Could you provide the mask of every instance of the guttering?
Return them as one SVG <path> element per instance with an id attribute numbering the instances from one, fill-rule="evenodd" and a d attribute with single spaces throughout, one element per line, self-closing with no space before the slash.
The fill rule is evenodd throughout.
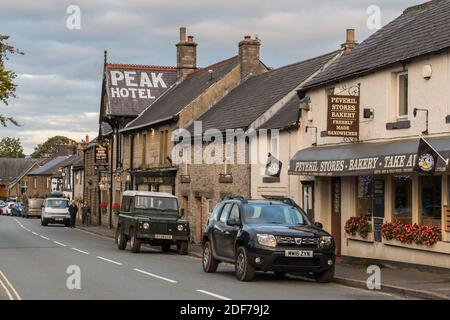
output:
<path id="1" fill-rule="evenodd" d="M 156 121 L 151 122 L 136 126 L 127 128 L 127 127 L 118 131 L 121 133 L 129 131 L 133 131 L 141 129 L 148 127 L 154 126 L 157 124 L 169 121 L 177 121 L 179 117 L 179 115 L 173 115 L 168 117 L 156 120 Z"/>

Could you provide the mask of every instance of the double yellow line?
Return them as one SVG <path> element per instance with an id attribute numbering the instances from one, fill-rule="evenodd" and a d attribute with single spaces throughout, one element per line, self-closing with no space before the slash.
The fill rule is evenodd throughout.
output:
<path id="1" fill-rule="evenodd" d="M 0 287 L 2 287 L 10 300 L 22 300 L 22 299 L 15 289 L 3 273 L 4 272 L 0 271 Z"/>

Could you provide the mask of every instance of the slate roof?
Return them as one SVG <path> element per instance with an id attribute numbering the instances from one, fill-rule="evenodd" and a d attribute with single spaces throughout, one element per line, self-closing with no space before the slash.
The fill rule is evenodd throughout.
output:
<path id="1" fill-rule="evenodd" d="M 28 169 L 38 161 L 38 159 L 26 158 L 0 158 L 0 181 L 11 181 L 15 179 L 22 174 L 22 172 Z"/>
<path id="2" fill-rule="evenodd" d="M 181 82 L 176 84 L 154 103 L 150 106 L 138 117 L 129 123 L 123 131 L 129 130 L 142 127 L 165 120 L 169 119 L 175 116 L 185 107 L 193 101 L 206 90 L 222 78 L 238 65 L 239 61 L 239 57 L 235 56 L 228 59 L 198 70 L 192 73 Z M 213 70 L 211 80 L 208 70 Z"/>
<path id="3" fill-rule="evenodd" d="M 336 51 L 324 55 L 271 70 L 267 72 L 250 77 L 235 88 L 200 117 L 196 121 L 202 121 L 203 131 L 214 128 L 223 131 L 227 129 L 236 129 L 238 128 L 247 129 L 250 124 L 272 106 L 325 65 L 329 60 L 336 56 L 338 52 Z M 193 123 L 187 129 L 193 132 Z"/>
<path id="4" fill-rule="evenodd" d="M 266 122 L 262 124 L 259 128 L 264 129 L 284 129 L 298 124 L 298 120 L 300 112 L 299 106 L 300 100 L 296 94 L 292 99 L 288 102 Z"/>
<path id="5" fill-rule="evenodd" d="M 122 117 L 136 117 L 166 91 L 176 82 L 176 67 L 162 66 L 151 66 L 139 65 L 121 64 L 107 63 L 105 66 L 105 78 L 106 84 L 105 88 L 108 99 L 109 108 L 105 111 L 108 116 Z M 161 74 L 166 87 L 159 86 L 157 87 L 140 86 L 142 73 L 145 73 L 149 79 L 153 79 L 152 74 Z M 116 71 L 120 72 L 123 77 L 115 87 L 112 81 L 111 74 Z M 143 89 L 146 97 L 148 97 L 147 90 L 150 90 L 152 98 L 141 98 L 138 95 L 138 91 L 135 91 L 135 96 L 133 99 L 132 92 L 128 89 L 136 90 Z M 128 97 L 123 97 L 113 96 L 112 89 L 123 89 L 129 93 Z M 132 73 L 133 82 L 131 86 L 126 84 L 125 76 L 125 72 Z"/>
<path id="6" fill-rule="evenodd" d="M 40 167 L 35 169 L 27 175 L 33 176 L 52 175 L 58 172 L 59 168 L 60 168 L 62 163 L 68 158 L 70 157 L 66 156 L 58 156 L 50 160 Z"/>
<path id="7" fill-rule="evenodd" d="M 441 51 L 450 47 L 450 0 L 433 0 L 420 5 L 414 6 L 406 9 L 403 14 L 376 32 L 355 48 L 338 59 L 325 70 L 304 85 L 304 89 L 326 84 L 368 73 L 381 68 L 386 67 L 424 55 Z"/>
<path id="8" fill-rule="evenodd" d="M 103 137 L 104 136 L 111 134 L 113 131 L 113 130 L 110 124 L 106 122 L 102 121 L 100 125 L 100 133 Z"/>
<path id="9" fill-rule="evenodd" d="M 79 170 L 84 168 L 84 154 L 80 154 L 76 160 L 75 160 L 73 164 L 74 170 Z"/>
<path id="10" fill-rule="evenodd" d="M 65 167 L 73 165 L 78 159 L 79 159 L 80 155 L 75 154 L 70 156 L 66 158 L 66 160 L 59 164 L 59 167 Z"/>

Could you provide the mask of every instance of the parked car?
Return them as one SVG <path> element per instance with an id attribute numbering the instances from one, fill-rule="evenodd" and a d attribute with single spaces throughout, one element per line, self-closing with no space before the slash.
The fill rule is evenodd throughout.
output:
<path id="1" fill-rule="evenodd" d="M 56 224 L 64 224 L 66 227 L 70 225 L 70 217 L 68 209 L 69 207 L 69 200 L 65 198 L 46 198 L 42 206 L 41 215 L 41 224 L 46 227 L 49 223 Z"/>
<path id="2" fill-rule="evenodd" d="M 204 271 L 208 273 L 215 273 L 220 262 L 227 262 L 235 264 L 235 273 L 238 280 L 249 281 L 254 278 L 255 270 L 272 271 L 279 275 L 289 272 L 302 273 L 311 273 L 318 282 L 328 282 L 333 279 L 335 267 L 335 243 L 333 237 L 323 229 L 320 223 L 311 223 L 302 209 L 296 205 L 294 201 L 287 198 L 256 200 L 248 199 L 244 197 L 230 197 L 218 204 L 212 214 L 203 235 L 203 255 L 202 262 Z"/>
<path id="3" fill-rule="evenodd" d="M 1 200 L 0 201 L 0 214 L 3 214 L 3 208 L 6 207 L 7 203 L 5 201 Z"/>
<path id="4" fill-rule="evenodd" d="M 14 216 L 23 216 L 24 210 L 24 204 L 21 202 L 16 202 L 12 205 L 11 210 L 11 214 Z"/>
<path id="5" fill-rule="evenodd" d="M 28 205 L 25 209 L 25 217 L 40 217 L 41 215 L 42 207 L 44 203 L 45 199 L 37 198 L 31 198 L 29 199 L 28 200 Z"/>
<path id="6" fill-rule="evenodd" d="M 116 241 L 119 249 L 124 251 L 130 239 L 131 251 L 135 253 L 140 252 L 141 244 L 145 243 L 156 246 L 161 246 L 163 252 L 169 251 L 172 244 L 176 245 L 178 253 L 184 255 L 188 254 L 188 248 L 190 233 L 189 224 L 187 220 L 181 218 L 177 199 L 173 194 L 158 192 L 130 191 L 125 191 L 122 198 L 116 235 Z"/>
<path id="7" fill-rule="evenodd" d="M 12 213 L 11 211 L 12 207 L 15 203 L 16 202 L 9 201 L 5 203 L 7 204 L 6 205 L 2 210 L 4 215 L 11 215 Z"/>

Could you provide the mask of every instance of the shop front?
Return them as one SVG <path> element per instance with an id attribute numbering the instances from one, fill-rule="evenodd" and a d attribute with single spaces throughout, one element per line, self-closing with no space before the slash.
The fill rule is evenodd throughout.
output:
<path id="1" fill-rule="evenodd" d="M 415 169 L 418 152 L 419 139 L 410 139 L 371 143 L 367 142 L 313 147 L 298 151 L 291 160 L 289 174 L 305 177 L 314 177 L 315 191 L 315 206 L 314 210 L 315 220 L 322 222 L 325 228 L 331 231 L 338 246 L 338 254 L 345 256 L 396 261 L 422 265 L 450 268 L 450 214 L 448 208 L 450 197 L 450 177 L 443 159 L 437 158 L 434 174 L 419 174 Z M 450 157 L 450 136 L 426 139 L 445 158 Z"/>
<path id="2" fill-rule="evenodd" d="M 175 179 L 177 171 L 177 168 L 163 168 L 165 169 L 160 169 L 141 171 L 136 171 L 132 172 L 134 186 L 135 186 L 134 190 L 146 191 L 165 192 L 175 194 Z"/>

